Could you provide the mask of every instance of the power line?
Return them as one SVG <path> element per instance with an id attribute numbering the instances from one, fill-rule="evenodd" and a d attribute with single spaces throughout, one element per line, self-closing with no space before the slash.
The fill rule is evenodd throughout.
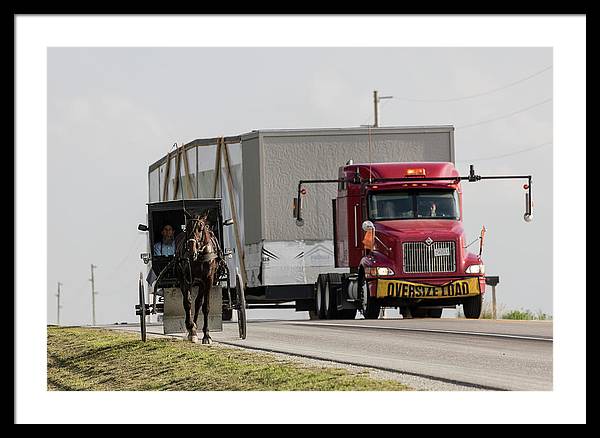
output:
<path id="1" fill-rule="evenodd" d="M 554 142 L 550 141 L 535 146 L 523 149 L 500 155 L 476 159 L 460 160 L 455 161 L 458 163 L 465 163 L 470 162 L 468 163 L 483 161 L 496 159 L 516 155 L 534 150 L 539 149 L 548 145 L 550 145 Z"/>
<path id="2" fill-rule="evenodd" d="M 513 86 L 526 81 L 547 71 L 553 68 L 552 64 L 541 70 L 534 73 L 530 75 L 505 85 L 487 91 L 466 96 L 452 98 L 442 99 L 418 99 L 399 97 L 395 99 L 400 100 L 414 102 L 448 102 L 464 100 L 470 99 L 491 94 Z"/>
<path id="3" fill-rule="evenodd" d="M 510 113 L 490 119 L 484 120 L 470 124 L 460 126 L 456 126 L 455 129 L 463 129 L 472 127 L 488 123 L 502 119 L 511 117 L 512 116 L 529 110 L 536 107 L 544 104 L 553 100 L 554 99 L 550 98 L 532 105 L 525 108 L 520 109 Z"/>
<path id="4" fill-rule="evenodd" d="M 94 278 L 94 269 L 98 266 L 91 264 L 91 275 L 90 282 L 91 280 L 92 298 L 92 325 L 94 326 L 96 325 L 95 314 L 95 295 L 99 293 L 95 291 Z"/>

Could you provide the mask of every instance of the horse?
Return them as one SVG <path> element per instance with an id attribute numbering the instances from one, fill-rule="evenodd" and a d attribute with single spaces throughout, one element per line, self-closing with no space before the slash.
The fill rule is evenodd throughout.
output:
<path id="1" fill-rule="evenodd" d="M 218 240 L 212 230 L 208 218 L 208 212 L 206 211 L 200 214 L 190 215 L 186 220 L 185 232 L 177 235 L 175 239 L 175 255 L 173 260 L 176 275 L 183 297 L 183 304 L 185 312 L 185 323 L 188 334 L 188 341 L 198 343 L 197 328 L 197 321 L 201 305 L 204 319 L 202 344 L 210 344 L 212 338 L 209 336 L 208 317 L 210 306 L 209 300 L 211 287 L 217 283 L 226 267 L 225 261 Z M 193 317 L 191 312 L 192 288 L 198 284 L 198 292 L 195 302 L 195 307 Z"/>

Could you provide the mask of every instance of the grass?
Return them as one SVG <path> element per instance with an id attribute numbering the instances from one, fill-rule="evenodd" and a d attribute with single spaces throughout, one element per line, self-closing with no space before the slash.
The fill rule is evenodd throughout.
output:
<path id="1" fill-rule="evenodd" d="M 367 372 L 354 373 L 338 368 L 307 366 L 295 361 L 280 359 L 270 354 L 250 352 L 215 344 L 199 345 L 169 338 L 150 338 L 145 342 L 141 342 L 138 334 L 87 328 L 70 328 L 48 327 L 47 338 L 47 350 L 48 390 L 69 391 L 160 391 L 164 390 L 189 391 L 327 391 L 364 390 L 391 391 L 412 389 L 395 381 L 370 378 Z"/>
<path id="2" fill-rule="evenodd" d="M 513 320 L 552 320 L 552 315 L 544 314 L 540 309 L 536 314 L 528 310 L 506 310 L 504 305 L 500 303 L 497 303 L 496 308 L 496 314 L 498 319 Z M 490 301 L 484 300 L 481 312 L 480 319 L 493 319 L 493 313 L 492 304 Z M 462 306 L 457 306 L 457 318 L 465 318 Z"/>
<path id="3" fill-rule="evenodd" d="M 513 310 L 502 314 L 502 319 L 519 320 L 551 320 L 552 316 L 539 311 L 535 314 L 528 310 Z"/>

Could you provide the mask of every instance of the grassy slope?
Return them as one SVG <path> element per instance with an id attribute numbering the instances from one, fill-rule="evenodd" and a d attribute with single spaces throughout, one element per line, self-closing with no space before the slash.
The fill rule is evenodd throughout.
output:
<path id="1" fill-rule="evenodd" d="M 365 374 L 352 374 L 346 370 L 335 368 L 308 367 L 298 363 L 277 358 L 273 355 L 250 352 L 214 344 L 209 346 L 162 338 L 151 338 L 145 343 L 140 341 L 138 334 L 86 328 L 64 328 L 48 327 L 48 390 L 270 390 L 401 390 L 410 389 L 397 382 L 371 379 Z"/>

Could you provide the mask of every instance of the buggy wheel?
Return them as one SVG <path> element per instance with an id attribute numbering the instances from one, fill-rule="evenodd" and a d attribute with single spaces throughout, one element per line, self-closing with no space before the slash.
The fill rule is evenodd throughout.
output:
<path id="1" fill-rule="evenodd" d="M 139 298 L 140 308 L 139 312 L 140 318 L 140 322 L 141 340 L 145 342 L 146 340 L 146 308 L 144 292 L 144 287 L 142 274 L 140 272 L 139 289 Z"/>
<path id="2" fill-rule="evenodd" d="M 246 336 L 246 304 L 243 281 L 238 271 L 236 274 L 236 303 L 238 323 L 239 333 L 240 338 L 245 340 Z"/>

